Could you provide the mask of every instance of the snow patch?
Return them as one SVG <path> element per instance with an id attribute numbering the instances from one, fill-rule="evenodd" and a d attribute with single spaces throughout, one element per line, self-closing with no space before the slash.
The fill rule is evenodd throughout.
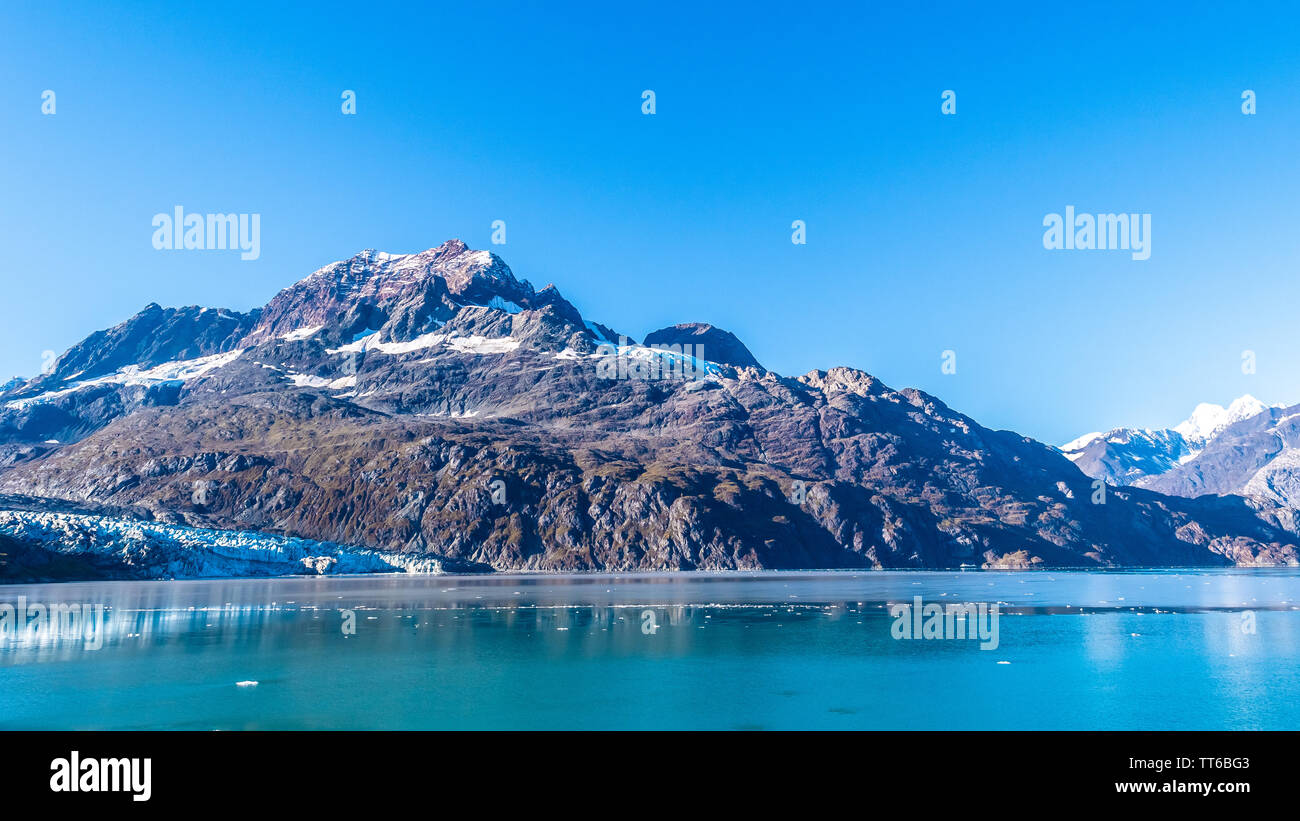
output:
<path id="1" fill-rule="evenodd" d="M 332 380 L 326 377 L 321 377 L 312 375 L 296 374 L 290 374 L 285 377 L 289 379 L 298 387 L 321 388 L 329 387 Z"/>
<path id="2" fill-rule="evenodd" d="M 509 337 L 489 338 L 476 335 L 468 337 L 452 337 L 446 340 L 446 345 L 459 352 L 478 354 L 502 354 L 518 349 L 520 342 Z"/>
<path id="3" fill-rule="evenodd" d="M 291 341 L 298 341 L 307 339 L 319 333 L 325 326 L 319 325 L 299 329 L 291 331 L 281 336 L 280 339 Z"/>
<path id="4" fill-rule="evenodd" d="M 437 333 L 425 334 L 406 342 L 379 342 L 377 332 L 357 341 L 334 349 L 328 349 L 327 353 L 334 354 L 368 352 L 374 352 L 390 355 L 398 355 L 440 346 L 445 346 L 462 353 L 489 354 L 499 354 L 515 350 L 520 345 L 519 341 L 509 337 L 490 338 L 477 335 L 466 337 Z"/>
<path id="5" fill-rule="evenodd" d="M 193 359 L 163 363 L 150 368 L 142 368 L 138 365 L 129 365 L 111 374 L 83 381 L 62 390 L 48 392 L 32 397 L 6 402 L 6 408 L 21 409 L 33 404 L 44 403 L 98 385 L 115 384 L 127 386 L 152 386 L 167 383 L 180 383 L 200 377 L 234 362 L 244 353 L 242 348 L 225 353 Z"/>

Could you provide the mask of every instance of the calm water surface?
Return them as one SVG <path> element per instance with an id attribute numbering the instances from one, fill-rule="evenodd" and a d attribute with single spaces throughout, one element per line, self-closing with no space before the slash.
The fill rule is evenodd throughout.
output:
<path id="1" fill-rule="evenodd" d="M 1124 572 L 901 572 L 520 576 L 392 576 L 0 586 L 0 603 L 104 605 L 104 629 L 98 641 L 70 635 L 4 633 L 0 640 L 0 728 L 79 729 L 370 729 L 481 728 L 1300 729 L 1300 569 Z M 999 602 L 999 647 L 983 651 L 975 640 L 897 640 L 888 606 L 920 595 L 926 603 Z"/>

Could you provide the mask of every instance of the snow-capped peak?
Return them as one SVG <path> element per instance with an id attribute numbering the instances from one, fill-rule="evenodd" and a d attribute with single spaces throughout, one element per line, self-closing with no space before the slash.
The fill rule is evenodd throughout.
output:
<path id="1" fill-rule="evenodd" d="M 1093 441 L 1103 436 L 1103 432 L 1092 432 L 1079 437 L 1061 446 L 1059 450 L 1067 453 L 1083 449 L 1085 447 Z"/>
<path id="2" fill-rule="evenodd" d="M 1252 417 L 1266 410 L 1268 406 L 1248 393 L 1232 401 L 1227 408 L 1211 403 L 1199 403 L 1188 419 L 1172 428 L 1190 441 L 1201 442 L 1208 440 L 1227 427 L 1238 422 Z"/>

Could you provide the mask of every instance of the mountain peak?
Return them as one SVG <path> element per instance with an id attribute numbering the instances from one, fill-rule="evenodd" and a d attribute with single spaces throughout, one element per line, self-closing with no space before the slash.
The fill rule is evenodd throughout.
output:
<path id="1" fill-rule="evenodd" d="M 704 347 L 704 353 L 702 358 L 715 362 L 741 367 L 753 367 L 762 369 L 761 365 L 744 344 L 732 333 L 707 323 L 681 323 L 652 332 L 646 336 L 644 342 L 645 346 L 660 345 L 689 344 Z"/>
<path id="2" fill-rule="evenodd" d="M 1231 402 L 1229 406 L 1229 411 L 1240 408 L 1256 407 L 1262 410 L 1265 406 L 1264 403 L 1249 394 L 1245 394 Z"/>
<path id="3" fill-rule="evenodd" d="M 402 317 L 392 331 L 402 334 L 422 333 L 448 319 L 460 306 L 501 306 L 509 310 L 534 309 L 551 303 L 569 320 L 581 325 L 580 314 L 553 289 L 540 298 L 531 284 L 516 277 L 503 259 L 486 250 L 472 250 L 465 242 L 454 237 L 437 246 L 413 254 L 396 254 L 367 249 L 349 259 L 331 263 L 279 293 L 267 306 L 256 329 L 246 341 L 251 344 L 339 322 L 373 330 L 394 317 Z"/>
<path id="4" fill-rule="evenodd" d="M 451 238 L 439 246 L 430 250 L 437 253 L 447 255 L 453 255 L 466 252 L 470 250 L 467 244 L 458 238 Z"/>
<path id="5" fill-rule="evenodd" d="M 1235 423 L 1254 416 L 1266 410 L 1268 406 L 1251 395 L 1247 394 L 1233 400 L 1227 408 L 1211 403 L 1199 403 L 1188 419 L 1172 428 L 1190 441 L 1206 441 L 1225 428 Z"/>
<path id="6" fill-rule="evenodd" d="M 1107 435 L 1103 432 L 1096 431 L 1081 436 L 1057 448 L 1067 454 L 1081 450 L 1095 440 Z"/>

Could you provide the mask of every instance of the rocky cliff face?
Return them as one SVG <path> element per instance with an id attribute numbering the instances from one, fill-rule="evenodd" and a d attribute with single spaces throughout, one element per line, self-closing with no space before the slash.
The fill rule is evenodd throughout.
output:
<path id="1" fill-rule="evenodd" d="M 677 326 L 667 344 L 704 338 L 706 369 L 682 369 L 678 354 L 633 344 L 615 348 L 618 334 L 585 318 L 552 287 L 536 291 L 496 257 L 453 241 L 420 254 L 396 256 L 367 252 L 317 272 L 275 297 L 237 342 L 176 349 L 187 360 L 98 366 L 109 381 L 84 382 L 76 373 L 0 397 L 0 492 L 108 506 L 168 525 L 259 532 L 374 549 L 411 561 L 424 557 L 498 569 L 581 570 L 882 567 L 1188 565 L 1295 563 L 1300 542 L 1291 512 L 1237 498 L 1181 499 L 1137 488 L 1112 488 L 1097 505 L 1091 481 L 1057 450 L 1010 432 L 988 430 L 920 391 L 891 389 L 863 372 L 839 367 L 790 379 L 765 370 L 734 336 L 707 325 Z M 61 435 L 55 445 L 42 439 L 56 424 Z"/>

